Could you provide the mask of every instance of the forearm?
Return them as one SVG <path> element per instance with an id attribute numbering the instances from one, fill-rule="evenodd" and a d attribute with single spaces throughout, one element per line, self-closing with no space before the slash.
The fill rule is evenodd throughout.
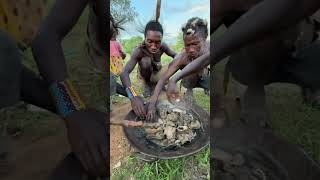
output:
<path id="1" fill-rule="evenodd" d="M 211 41 L 211 47 L 214 48 L 211 54 L 212 63 L 215 64 L 235 51 L 252 42 L 267 37 L 265 36 L 286 28 L 291 25 L 293 25 L 301 20 L 305 17 L 313 14 L 320 6 L 320 1 L 316 0 L 307 0 L 303 1 L 297 0 L 264 0 L 249 11 L 232 25 L 228 29 L 222 36 L 216 39 Z"/>
<path id="2" fill-rule="evenodd" d="M 161 78 L 158 82 L 154 90 L 152 97 L 150 99 L 150 103 L 156 104 L 159 96 L 161 92 L 161 91 L 164 86 L 166 82 L 169 78 L 165 77 L 166 78 Z"/>
<path id="3" fill-rule="evenodd" d="M 62 81 L 68 77 L 66 64 L 65 59 L 61 45 L 61 40 L 60 40 L 52 35 L 47 35 L 49 36 L 42 35 L 44 36 L 38 36 L 34 41 L 32 45 L 33 54 L 34 54 L 38 67 L 39 71 L 44 78 L 45 80 L 49 82 L 49 84 L 56 81 Z"/>
<path id="4" fill-rule="evenodd" d="M 131 86 L 131 82 L 129 74 L 131 73 L 125 70 L 121 73 L 120 78 L 122 83 L 125 88 L 130 87 Z"/>
<path id="5" fill-rule="evenodd" d="M 64 38 L 74 26 L 87 4 L 89 0 L 70 0 L 66 1 L 62 0 L 56 0 L 55 3 L 50 12 L 42 24 L 37 35 L 32 43 L 32 50 L 40 72 L 44 79 L 49 84 L 48 90 L 55 103 L 57 110 L 63 118 L 66 118 L 74 112 L 86 108 L 77 91 L 68 77 L 66 62 L 61 43 Z"/>
<path id="6" fill-rule="evenodd" d="M 77 21 L 87 4 L 89 0 L 56 0 L 49 14 L 45 19 L 42 24 L 37 35 L 32 43 L 33 54 L 37 63 L 39 71 L 46 81 L 50 83 L 63 80 L 67 78 L 67 69 L 65 59 L 62 48 L 61 43 L 64 38 L 73 27 Z"/>
<path id="7" fill-rule="evenodd" d="M 179 72 L 172 77 L 171 80 L 172 81 L 176 83 L 177 82 L 183 78 L 193 73 L 195 73 L 201 70 L 205 67 L 209 65 L 210 63 L 210 52 L 207 52 L 207 53 L 199 57 L 190 63 Z"/>

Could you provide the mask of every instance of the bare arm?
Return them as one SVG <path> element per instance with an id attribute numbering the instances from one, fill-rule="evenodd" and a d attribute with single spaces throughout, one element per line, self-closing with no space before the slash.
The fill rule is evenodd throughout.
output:
<path id="1" fill-rule="evenodd" d="M 171 76 L 179 70 L 183 63 L 183 59 L 181 54 L 178 54 L 174 60 L 173 59 L 172 63 L 167 70 L 163 76 L 158 82 L 156 86 L 153 94 L 150 100 L 150 102 L 156 104 L 157 101 L 161 91 L 166 82 L 170 79 Z"/>
<path id="2" fill-rule="evenodd" d="M 167 44 L 163 43 L 163 49 L 165 53 L 169 56 L 173 58 L 176 58 L 174 57 L 178 54 L 175 52 L 171 49 L 170 48 Z"/>
<path id="3" fill-rule="evenodd" d="M 248 44 L 266 37 L 268 35 L 270 35 L 275 32 L 286 28 L 291 25 L 297 23 L 304 18 L 313 14 L 316 10 L 320 8 L 320 1 L 316 0 L 307 0 L 303 1 L 297 0 L 284 0 L 280 1 L 276 0 L 265 0 L 258 4 L 250 10 L 240 18 L 232 25 L 228 29 L 224 35 L 211 42 L 211 47 L 215 48 L 212 50 L 211 58 L 214 64 L 215 64 L 234 51 L 239 49 Z M 206 65 L 210 64 L 208 61 Z"/>
<path id="4" fill-rule="evenodd" d="M 129 87 L 131 86 L 130 75 L 129 77 L 130 73 L 131 73 L 138 62 L 140 53 L 141 53 L 139 49 L 140 48 L 136 48 L 133 52 L 131 57 L 130 58 L 129 62 L 126 64 L 124 69 L 120 76 L 122 83 L 125 87 Z"/>
<path id="5" fill-rule="evenodd" d="M 201 56 L 196 59 L 190 63 L 178 73 L 173 76 L 171 80 L 176 83 L 183 78 L 193 73 L 199 72 L 201 70 L 205 67 L 207 67 L 203 65 L 205 64 L 209 64 L 210 62 L 210 51 L 208 51 L 208 52 Z"/>
<path id="6" fill-rule="evenodd" d="M 68 77 L 66 64 L 65 59 L 62 48 L 61 43 L 63 39 L 67 34 L 71 30 L 78 20 L 82 12 L 86 6 L 89 0 L 57 0 L 51 11 L 40 28 L 39 32 L 35 38 L 32 44 L 32 49 L 40 72 L 43 77 L 50 83 L 56 81 L 62 81 Z"/>

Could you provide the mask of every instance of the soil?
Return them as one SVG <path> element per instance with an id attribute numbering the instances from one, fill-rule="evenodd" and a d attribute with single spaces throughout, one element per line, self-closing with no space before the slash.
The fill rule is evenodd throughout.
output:
<path id="1" fill-rule="evenodd" d="M 111 172 L 125 161 L 126 161 L 129 156 L 131 152 L 131 148 L 126 138 L 125 137 L 123 130 L 121 126 L 115 126 L 111 125 L 110 128 L 110 164 Z M 120 120 L 124 119 L 125 115 L 129 112 L 131 108 L 131 104 L 126 104 L 122 105 L 116 105 L 113 107 L 113 111 L 110 117 Z"/>
<path id="2" fill-rule="evenodd" d="M 4 180 L 18 180 L 25 179 L 40 180 L 47 179 L 60 160 L 61 160 L 69 153 L 69 145 L 67 141 L 66 132 L 63 123 L 60 121 L 52 121 L 48 126 L 59 130 L 59 132 L 49 136 L 44 137 L 39 135 L 35 135 L 32 137 L 28 137 L 24 136 L 12 138 L 9 141 L 9 151 L 10 171 L 7 177 L 0 177 Z M 124 163 L 129 156 L 131 151 L 131 149 L 123 133 L 122 127 L 118 126 L 110 126 L 110 161 L 111 173 L 114 168 Z M 112 113 L 112 117 L 120 120 L 124 118 L 131 108 L 130 104 L 126 104 L 122 105 L 115 105 Z"/>

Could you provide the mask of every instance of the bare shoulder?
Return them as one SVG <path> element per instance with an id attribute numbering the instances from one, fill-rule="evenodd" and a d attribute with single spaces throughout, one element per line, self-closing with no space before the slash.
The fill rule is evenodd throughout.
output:
<path id="1" fill-rule="evenodd" d="M 135 60 L 139 60 L 142 56 L 143 54 L 142 47 L 141 46 L 137 46 L 132 50 L 131 57 L 137 59 Z"/>

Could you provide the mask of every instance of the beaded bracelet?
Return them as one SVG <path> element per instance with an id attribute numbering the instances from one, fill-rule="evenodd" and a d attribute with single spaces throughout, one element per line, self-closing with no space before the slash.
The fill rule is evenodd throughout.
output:
<path id="1" fill-rule="evenodd" d="M 49 91 L 53 97 L 54 100 L 56 105 L 57 110 L 63 118 L 65 118 L 72 113 L 86 108 L 85 104 L 84 103 L 80 98 L 79 94 L 77 92 L 69 79 L 66 79 L 66 80 L 59 82 L 52 83 L 49 87 Z"/>
<path id="2" fill-rule="evenodd" d="M 137 96 L 137 94 L 133 87 L 131 86 L 129 87 L 127 87 L 126 90 L 127 94 L 129 99 L 131 100 L 132 98 Z"/>

